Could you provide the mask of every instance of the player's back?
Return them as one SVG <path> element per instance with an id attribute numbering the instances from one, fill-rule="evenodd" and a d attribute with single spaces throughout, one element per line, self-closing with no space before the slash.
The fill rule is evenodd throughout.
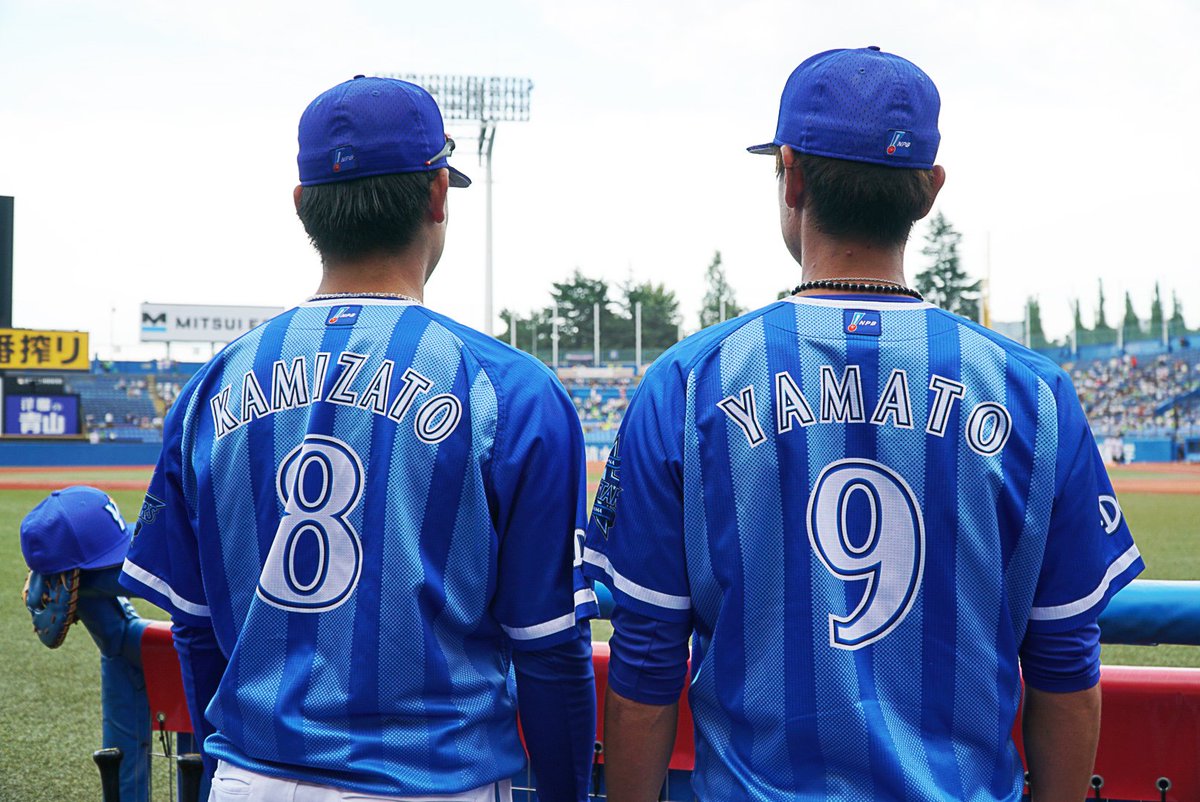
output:
<path id="1" fill-rule="evenodd" d="M 183 491 L 192 507 L 207 601 L 217 637 L 231 661 L 208 714 L 219 732 L 206 743 L 211 754 L 250 769 L 382 793 L 471 789 L 510 775 L 523 766 L 509 668 L 509 639 L 538 639 L 557 633 L 545 621 L 565 614 L 573 626 L 571 589 L 529 602 L 516 597 L 525 570 L 570 573 L 569 545 L 564 565 L 538 563 L 551 558 L 503 537 L 508 520 L 518 520 L 505 485 L 528 480 L 507 461 L 521 459 L 523 428 L 539 433 L 538 412 L 563 406 L 578 429 L 568 398 L 544 366 L 493 340 L 413 303 L 350 297 L 301 305 L 237 340 L 199 374 L 181 396 Z M 544 528 L 568 538 L 579 524 L 573 496 L 546 509 L 565 513 Z M 542 446 L 581 450 L 579 436 L 566 430 Z M 537 618 L 537 606 L 554 612 Z"/>
<path id="2" fill-rule="evenodd" d="M 686 389 L 682 465 L 687 578 L 695 628 L 691 704 L 697 727 L 697 787 L 703 798 L 988 799 L 1019 798 L 1021 765 L 1009 736 L 1020 696 L 1017 653 L 1031 610 L 1049 524 L 1057 444 L 1056 368 L 1026 350 L 927 304 L 850 297 L 790 299 L 703 334 L 656 370 L 677 370 Z"/>

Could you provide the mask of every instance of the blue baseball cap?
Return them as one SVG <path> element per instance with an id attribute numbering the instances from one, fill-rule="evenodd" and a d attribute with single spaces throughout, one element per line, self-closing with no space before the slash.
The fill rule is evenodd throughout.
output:
<path id="1" fill-rule="evenodd" d="M 309 104 L 300 119 L 298 164 L 301 186 L 311 186 L 374 176 L 448 169 L 450 186 L 468 187 L 472 180 L 448 164 L 447 157 L 453 152 L 454 142 L 445 132 L 441 112 L 432 96 L 420 86 L 400 80 L 359 75 L 322 93 Z"/>
<path id="2" fill-rule="evenodd" d="M 123 563 L 135 525 L 125 522 L 115 501 L 102 491 L 90 486 L 72 486 L 54 491 L 25 516 L 20 526 L 20 544 L 27 564 L 32 570 L 48 575 L 76 568 L 93 569 Z"/>
<path id="3" fill-rule="evenodd" d="M 804 154 L 912 169 L 932 169 L 940 140 L 938 128 L 940 97 L 934 82 L 918 67 L 905 59 L 872 46 L 868 48 L 828 50 L 806 59 L 791 74 L 782 93 L 776 136 L 772 142 L 747 148 L 751 153 L 774 154 L 784 144 Z"/>

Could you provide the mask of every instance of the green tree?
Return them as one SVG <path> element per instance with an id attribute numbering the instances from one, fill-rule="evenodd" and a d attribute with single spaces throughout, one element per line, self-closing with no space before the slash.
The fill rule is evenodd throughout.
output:
<path id="1" fill-rule="evenodd" d="M 940 210 L 932 219 L 929 224 L 922 253 L 931 259 L 930 266 L 916 275 L 916 286 L 928 302 L 972 320 L 978 320 L 981 280 L 971 281 L 960 262 L 959 248 L 962 238 Z"/>
<path id="2" fill-rule="evenodd" d="M 1169 323 L 1172 329 L 1181 333 L 1187 330 L 1183 315 L 1181 302 L 1176 291 L 1172 289 L 1172 314 Z"/>
<path id="3" fill-rule="evenodd" d="M 1153 336 L 1160 336 L 1163 328 L 1164 312 L 1159 283 L 1155 281 L 1153 300 L 1152 300 L 1149 324 L 1149 331 Z"/>
<path id="4" fill-rule="evenodd" d="M 1122 323 L 1123 337 L 1126 342 L 1133 340 L 1140 339 L 1143 334 L 1139 320 L 1133 305 L 1130 293 L 1126 290 L 1125 297 L 1125 309 Z"/>
<path id="5" fill-rule="evenodd" d="M 557 302 L 560 320 L 559 333 L 559 350 L 591 351 L 593 347 L 594 331 L 594 304 L 600 304 L 601 347 L 607 349 L 613 341 L 609 338 L 620 336 L 619 327 L 608 296 L 609 288 L 606 280 L 587 278 L 577 268 L 567 281 L 553 283 L 552 295 Z"/>
<path id="6" fill-rule="evenodd" d="M 721 303 L 724 298 L 724 320 L 741 315 L 745 310 L 736 303 L 734 291 L 728 284 L 722 262 L 720 250 L 714 252 L 713 258 L 705 273 L 706 289 L 700 312 L 700 324 L 702 328 L 721 322 Z"/>
<path id="7" fill-rule="evenodd" d="M 505 328 L 495 336 L 506 343 L 512 343 L 513 323 L 515 317 L 516 331 L 516 347 L 542 358 L 548 359 L 551 352 L 551 311 L 547 309 L 533 310 L 523 315 L 505 307 L 500 313 Z"/>
<path id="8" fill-rule="evenodd" d="M 1112 331 L 1113 329 L 1107 322 L 1105 309 L 1106 299 L 1103 287 L 1102 279 L 1098 279 L 1098 296 L 1095 321 L 1094 330 L 1098 332 Z"/>
<path id="9" fill-rule="evenodd" d="M 679 303 L 674 291 L 668 290 L 664 284 L 647 281 L 636 285 L 630 279 L 620 286 L 622 297 L 620 304 L 623 316 L 629 321 L 630 340 L 629 345 L 619 347 L 634 347 L 636 343 L 634 326 L 636 305 L 640 302 L 642 310 L 642 344 L 644 350 L 663 350 L 678 340 L 678 327 L 680 322 Z"/>
<path id="10" fill-rule="evenodd" d="M 1077 334 L 1088 330 L 1082 320 L 1081 305 L 1079 299 L 1072 300 L 1073 325 L 1074 329 Z"/>
<path id="11" fill-rule="evenodd" d="M 1040 310 L 1040 302 L 1038 298 L 1030 296 L 1027 300 L 1027 310 L 1031 343 L 1036 347 L 1040 344 L 1045 344 L 1046 340 L 1044 333 Z"/>

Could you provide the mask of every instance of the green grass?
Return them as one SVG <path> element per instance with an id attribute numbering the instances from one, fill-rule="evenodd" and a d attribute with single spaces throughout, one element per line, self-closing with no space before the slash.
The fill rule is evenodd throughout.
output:
<path id="1" fill-rule="evenodd" d="M 99 775 L 90 755 L 101 746 L 101 715 L 99 685 L 99 653 L 82 624 L 73 626 L 61 648 L 48 650 L 36 638 L 20 594 L 27 570 L 20 552 L 19 521 L 47 492 L 39 490 L 0 491 L 0 649 L 5 655 L 5 667 L 0 673 L 0 802 L 33 802 L 37 800 L 70 800 L 100 797 Z M 120 490 L 111 494 L 127 515 L 135 515 L 141 504 L 141 492 Z M 167 799 L 166 761 L 155 760 L 155 799 Z M 162 618 L 162 612 L 143 602 L 141 612 Z"/>
<path id="2" fill-rule="evenodd" d="M 89 755 L 100 746 L 99 656 L 83 626 L 74 627 L 62 647 L 48 651 L 35 637 L 19 594 L 26 572 L 19 545 L 18 522 L 47 492 L 40 490 L 0 491 L 0 648 L 7 656 L 5 669 L 0 672 L 0 802 L 99 798 L 99 776 Z M 1200 496 L 1129 494 L 1122 495 L 1122 505 L 1148 566 L 1144 578 L 1200 580 Z M 1146 647 L 1104 646 L 1102 654 L 1105 663 L 1133 665 L 1200 666 L 1200 647 L 1170 646 Z M 136 514 L 142 497 L 139 491 L 111 492 L 128 518 Z M 168 799 L 164 760 L 155 760 L 155 801 Z M 607 621 L 593 622 L 593 638 L 606 641 L 612 631 Z M 138 601 L 141 614 L 157 618 L 165 617 L 156 607 Z M 599 481 L 600 469 L 590 469 L 589 481 Z M 79 473 L 70 470 L 68 481 L 81 481 Z"/>
<path id="3" fill-rule="evenodd" d="M 1200 496 L 1135 493 L 1121 494 L 1120 501 L 1133 535 L 1147 565 L 1140 579 L 1200 580 Z M 1108 664 L 1200 667 L 1200 646 L 1163 645 L 1146 646 L 1103 645 L 1102 662 Z"/>

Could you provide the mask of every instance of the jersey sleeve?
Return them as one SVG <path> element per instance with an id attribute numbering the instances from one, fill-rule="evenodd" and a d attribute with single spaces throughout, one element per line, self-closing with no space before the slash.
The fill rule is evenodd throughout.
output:
<path id="1" fill-rule="evenodd" d="M 185 411 L 186 399 L 181 395 L 164 421 L 164 444 L 140 512 L 119 582 L 136 595 L 145 598 L 170 613 L 175 620 L 191 626 L 212 627 L 211 617 L 202 581 L 197 541 L 182 486 L 182 439 L 180 417 Z"/>
<path id="2" fill-rule="evenodd" d="M 587 478 L 580 421 L 562 386 L 546 372 L 523 367 L 509 372 L 502 391 L 505 407 L 499 419 L 490 472 L 499 545 L 497 588 L 492 611 L 517 650 L 545 649 L 575 637 L 576 623 L 598 615 L 597 601 L 589 581 L 583 577 L 579 555 L 582 546 Z"/>
<path id="3" fill-rule="evenodd" d="M 1058 408 L 1058 447 L 1055 494 L 1043 562 L 1031 610 L 1029 626 L 1032 631 L 1063 632 L 1076 629 L 1095 620 L 1113 595 L 1141 572 L 1144 565 L 1125 520 L 1098 449 L 1069 379 L 1063 375 L 1056 393 Z"/>
<path id="4" fill-rule="evenodd" d="M 584 554 L 584 574 L 602 581 L 612 590 L 615 603 L 650 618 L 666 621 L 689 621 L 692 615 L 683 538 L 683 424 L 685 413 L 685 390 L 673 364 L 666 364 L 649 370 L 631 401 L 606 465 L 591 514 Z"/>

